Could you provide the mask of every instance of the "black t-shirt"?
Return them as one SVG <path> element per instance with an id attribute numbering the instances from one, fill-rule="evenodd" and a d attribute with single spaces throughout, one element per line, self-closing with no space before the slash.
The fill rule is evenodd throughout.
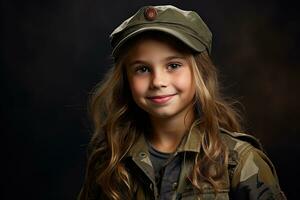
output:
<path id="1" fill-rule="evenodd" d="M 149 147 L 150 159 L 152 163 L 155 173 L 155 175 L 156 185 L 160 194 L 160 200 L 164 200 L 171 199 L 173 195 L 177 188 L 179 176 L 181 168 L 181 162 L 182 158 L 181 154 L 167 153 L 161 152 L 153 148 L 151 144 L 148 144 Z"/>
<path id="2" fill-rule="evenodd" d="M 152 163 L 154 170 L 155 174 L 159 173 L 164 166 L 168 160 L 172 155 L 172 153 L 167 153 L 161 152 L 152 147 L 153 146 L 149 144 L 149 147 L 150 159 Z"/>

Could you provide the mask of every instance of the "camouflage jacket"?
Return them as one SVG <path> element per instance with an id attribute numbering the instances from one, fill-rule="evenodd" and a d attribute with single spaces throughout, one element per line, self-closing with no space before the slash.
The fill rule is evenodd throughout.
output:
<path id="1" fill-rule="evenodd" d="M 197 196 L 204 200 L 210 200 L 214 199 L 218 200 L 237 199 L 253 199 L 269 200 L 274 199 L 278 200 L 285 199 L 284 195 L 280 188 L 275 169 L 272 163 L 262 150 L 260 143 L 252 136 L 246 134 L 229 132 L 221 128 L 220 134 L 222 139 L 229 149 L 229 157 L 228 170 L 223 176 L 223 188 L 216 195 L 211 185 L 208 184 L 203 187 L 204 189 L 202 193 L 198 194 L 187 178 L 192 162 L 186 162 L 182 163 L 181 171 L 177 185 L 174 189 L 173 199 L 180 199 L 184 200 L 193 199 L 197 199 Z M 145 140 L 143 136 L 141 136 L 129 153 L 129 157 L 131 157 L 135 173 L 138 174 L 140 184 L 136 191 L 135 198 L 139 200 L 146 199 L 159 199 L 158 189 L 155 186 L 154 175 L 151 162 L 149 158 L 149 154 Z M 199 153 L 200 147 L 200 133 L 192 132 L 185 142 L 181 144 L 177 150 L 177 153 L 188 152 L 191 158 L 194 153 Z"/>
<path id="2" fill-rule="evenodd" d="M 280 188 L 275 169 L 272 163 L 263 151 L 261 145 L 255 137 L 246 134 L 230 132 L 221 128 L 220 134 L 223 141 L 228 147 L 229 151 L 228 166 L 226 171 L 221 180 L 222 184 L 221 188 L 217 194 L 210 184 L 204 184 L 202 193 L 195 189 L 187 178 L 191 168 L 193 158 L 200 150 L 200 134 L 195 131 L 191 132 L 190 136 L 186 137 L 185 141 L 181 143 L 176 152 L 176 154 L 186 153 L 187 160 L 181 164 L 181 169 L 178 181 L 175 185 L 172 200 L 192 200 L 196 199 L 211 200 L 230 200 L 228 199 L 239 200 L 243 199 L 252 200 L 285 200 L 286 198 Z M 144 136 L 142 135 L 132 147 L 125 161 L 128 169 L 135 176 L 137 181 L 134 199 L 141 200 L 156 200 L 160 199 L 158 190 L 155 183 L 154 172 Z"/>

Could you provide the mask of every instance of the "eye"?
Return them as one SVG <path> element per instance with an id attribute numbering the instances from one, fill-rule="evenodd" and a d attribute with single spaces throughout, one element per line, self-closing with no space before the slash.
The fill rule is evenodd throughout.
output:
<path id="1" fill-rule="evenodd" d="M 144 74 L 150 72 L 150 68 L 146 66 L 139 66 L 135 68 L 135 73 L 140 74 Z"/>
<path id="2" fill-rule="evenodd" d="M 168 70 L 175 70 L 182 66 L 182 64 L 178 63 L 172 63 L 168 64 L 168 68 L 167 66 Z"/>

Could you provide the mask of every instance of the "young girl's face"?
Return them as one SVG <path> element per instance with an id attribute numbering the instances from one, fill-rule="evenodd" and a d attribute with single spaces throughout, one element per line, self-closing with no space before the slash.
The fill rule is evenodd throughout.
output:
<path id="1" fill-rule="evenodd" d="M 190 109 L 192 109 L 192 103 L 195 92 L 195 87 L 193 83 L 192 76 L 191 65 L 188 58 L 188 55 L 180 52 L 171 45 L 160 40 L 148 38 L 144 38 L 137 41 L 130 50 L 130 52 L 125 62 L 128 80 L 132 95 L 133 98 L 137 105 L 153 117 L 158 118 L 168 118 L 180 115 L 185 116 Z"/>

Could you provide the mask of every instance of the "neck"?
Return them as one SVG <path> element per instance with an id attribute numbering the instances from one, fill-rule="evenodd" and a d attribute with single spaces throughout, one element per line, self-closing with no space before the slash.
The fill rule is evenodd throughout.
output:
<path id="1" fill-rule="evenodd" d="M 190 111 L 181 115 L 175 116 L 168 118 L 159 118 L 151 117 L 152 131 L 151 138 L 150 136 L 150 141 L 154 148 L 162 152 L 170 153 L 175 151 L 185 133 L 188 131 L 194 119 L 194 112 Z"/>

